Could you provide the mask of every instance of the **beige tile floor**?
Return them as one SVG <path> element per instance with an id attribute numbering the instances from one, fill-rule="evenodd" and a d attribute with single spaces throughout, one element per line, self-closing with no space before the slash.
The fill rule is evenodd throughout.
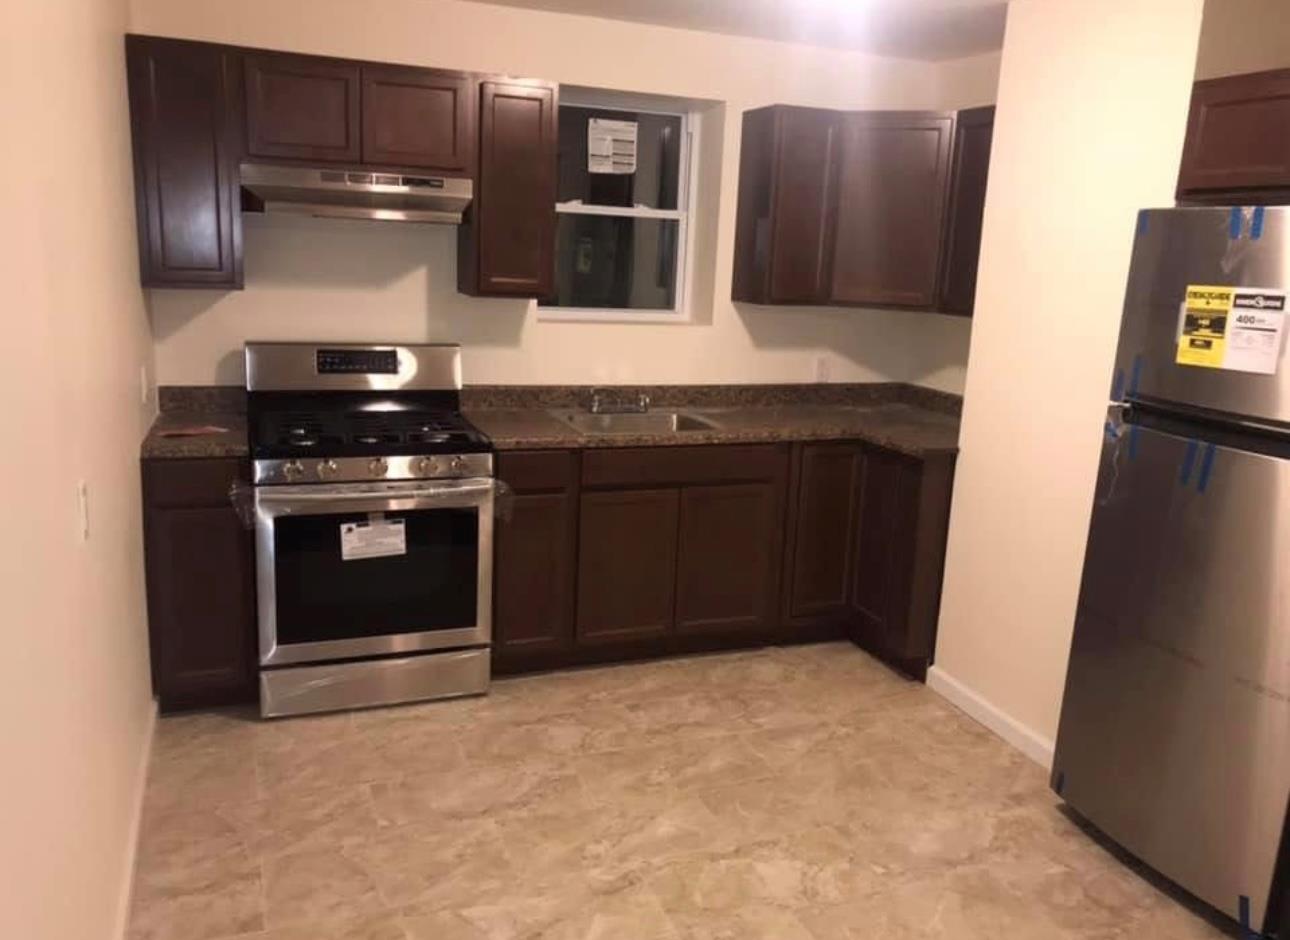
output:
<path id="1" fill-rule="evenodd" d="M 1158 881 L 1118 856 L 1062 813 L 1039 768 L 919 685 L 904 681 L 847 644 L 825 644 L 497 681 L 487 698 L 268 722 L 243 714 L 204 714 L 162 719 L 157 733 L 141 832 L 131 940 L 681 940 L 903 940 L 907 938 L 1203 938 L 1224 936 Z"/>

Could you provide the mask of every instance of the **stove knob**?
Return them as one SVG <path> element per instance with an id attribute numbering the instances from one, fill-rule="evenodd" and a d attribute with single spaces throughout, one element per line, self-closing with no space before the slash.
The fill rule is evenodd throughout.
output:
<path id="1" fill-rule="evenodd" d="M 283 465 L 283 473 L 285 478 L 289 481 L 294 481 L 299 479 L 304 473 L 304 468 L 302 464 L 299 460 L 292 460 Z"/>
<path id="2" fill-rule="evenodd" d="M 423 456 L 418 458 L 415 465 L 417 476 L 428 477 L 435 475 L 437 468 L 435 460 L 431 457 Z"/>
<path id="3" fill-rule="evenodd" d="M 450 468 L 453 473 L 458 474 L 462 473 L 466 467 L 466 462 L 464 458 L 460 456 L 454 456 L 450 462 Z"/>
<path id="4" fill-rule="evenodd" d="M 325 459 L 318 464 L 317 469 L 317 476 L 321 479 L 327 479 L 334 478 L 338 472 L 338 465 L 334 459 Z"/>
<path id="5" fill-rule="evenodd" d="M 374 457 L 369 462 L 368 466 L 370 474 L 375 477 L 384 477 L 388 470 L 388 461 L 383 457 Z"/>

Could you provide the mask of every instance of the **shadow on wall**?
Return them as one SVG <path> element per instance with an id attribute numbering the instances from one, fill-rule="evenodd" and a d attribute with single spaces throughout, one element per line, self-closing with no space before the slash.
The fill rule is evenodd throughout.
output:
<path id="1" fill-rule="evenodd" d="M 153 290 L 150 301 L 153 335 L 159 344 L 186 332 L 222 346 L 240 346 L 241 340 L 316 339 L 320 340 L 414 342 L 455 341 L 471 347 L 518 348 L 530 301 L 467 297 L 456 292 L 456 226 L 323 219 L 285 214 L 265 215 L 244 214 L 245 291 Z M 233 348 L 218 361 L 216 381 L 239 385 L 243 380 L 240 350 Z"/>
<path id="2" fill-rule="evenodd" d="M 754 304 L 734 303 L 756 348 L 815 350 L 845 359 L 863 373 L 958 391 L 966 368 L 972 320 L 963 317 L 896 310 L 759 306 Z"/>

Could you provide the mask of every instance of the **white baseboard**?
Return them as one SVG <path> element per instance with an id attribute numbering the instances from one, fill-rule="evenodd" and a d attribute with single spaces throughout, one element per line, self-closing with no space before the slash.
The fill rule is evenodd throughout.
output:
<path id="1" fill-rule="evenodd" d="M 155 698 L 151 705 L 145 730 L 142 752 L 136 773 L 134 793 L 128 836 L 124 882 L 120 890 L 116 926 L 113 936 L 119 940 L 124 940 L 128 929 L 139 839 L 142 820 L 147 778 L 158 714 L 158 706 Z"/>
<path id="2" fill-rule="evenodd" d="M 989 729 L 1046 769 L 1051 769 L 1054 757 L 1054 742 L 1010 716 L 976 692 L 938 667 L 933 665 L 928 671 L 926 683 L 929 687 L 969 716 Z"/>

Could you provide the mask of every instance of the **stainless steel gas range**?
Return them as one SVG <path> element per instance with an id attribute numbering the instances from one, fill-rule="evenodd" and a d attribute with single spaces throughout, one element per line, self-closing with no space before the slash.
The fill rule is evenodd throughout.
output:
<path id="1" fill-rule="evenodd" d="M 494 483 L 490 443 L 459 414 L 460 350 L 456 345 L 337 345 L 251 343 L 245 349 L 250 447 L 253 464 L 261 714 L 275 716 L 483 693 L 489 681 Z"/>

